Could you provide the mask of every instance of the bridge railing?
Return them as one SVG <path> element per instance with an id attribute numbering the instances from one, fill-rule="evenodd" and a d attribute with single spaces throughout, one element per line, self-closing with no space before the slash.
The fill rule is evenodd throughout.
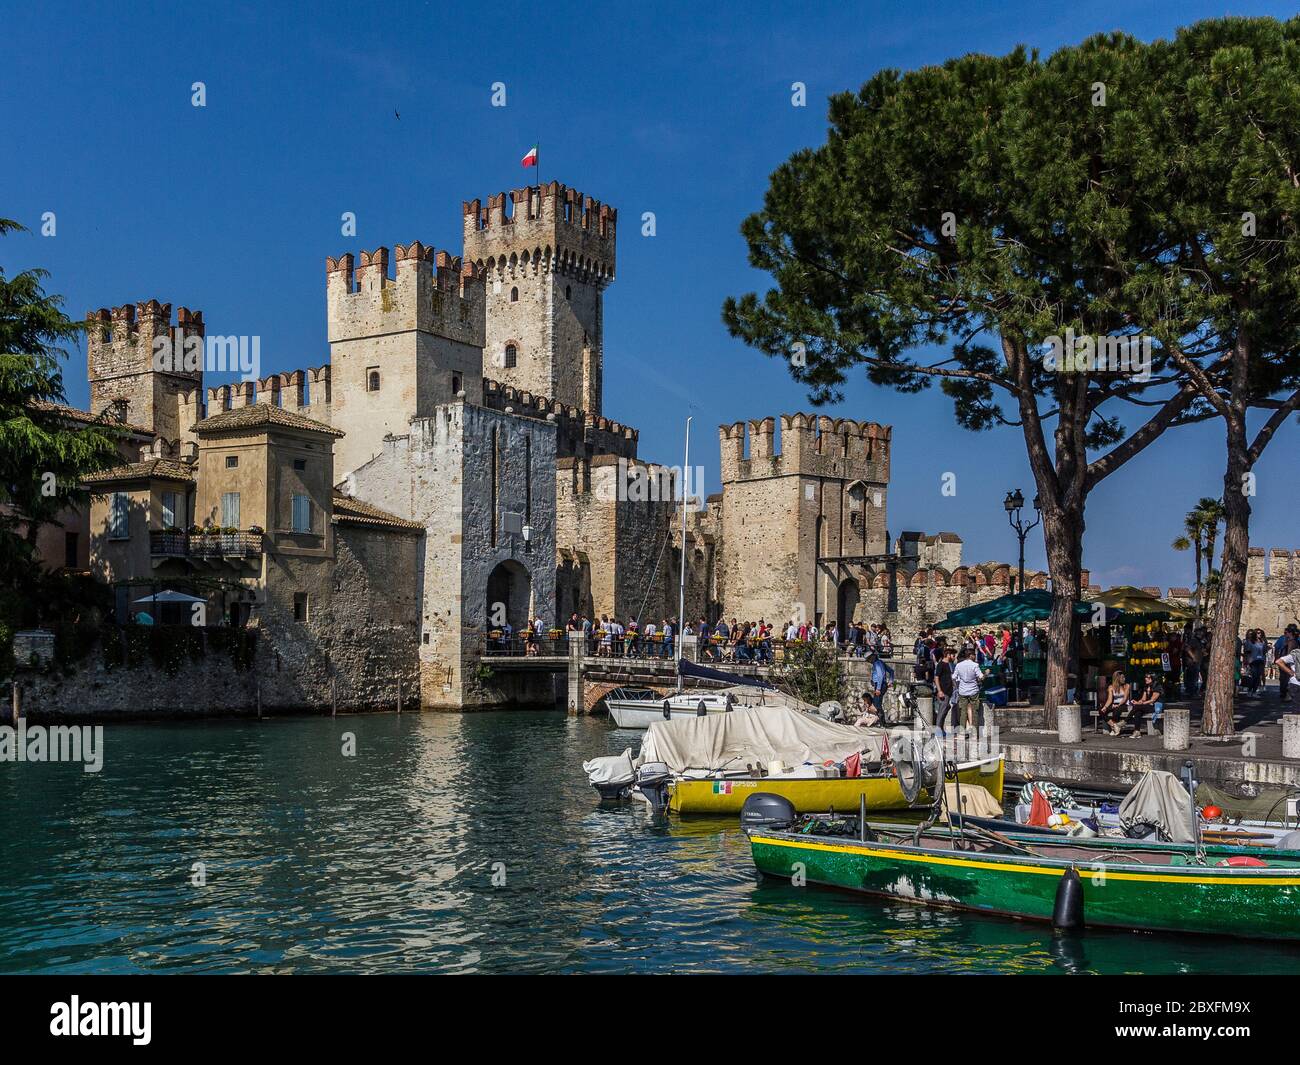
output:
<path id="1" fill-rule="evenodd" d="M 568 656 L 569 645 L 566 633 L 560 632 L 558 636 L 555 629 L 538 634 L 518 633 L 505 634 L 502 630 L 493 630 L 482 636 L 480 646 L 484 657 L 503 656 L 509 657 L 556 656 Z"/>

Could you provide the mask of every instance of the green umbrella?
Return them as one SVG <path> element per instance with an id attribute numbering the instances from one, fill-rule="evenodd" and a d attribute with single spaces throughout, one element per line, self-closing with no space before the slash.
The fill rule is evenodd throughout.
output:
<path id="1" fill-rule="evenodd" d="M 1043 589 L 1030 589 L 1020 593 L 1006 595 L 984 603 L 978 603 L 951 612 L 935 627 L 946 628 L 973 626 L 1004 622 L 1015 623 L 1048 619 L 1051 613 L 1053 598 L 1051 593 Z M 1088 617 L 1093 610 L 1087 603 L 1075 603 L 1074 612 L 1081 617 Z M 1106 621 L 1112 620 L 1118 612 L 1110 609 Z"/>

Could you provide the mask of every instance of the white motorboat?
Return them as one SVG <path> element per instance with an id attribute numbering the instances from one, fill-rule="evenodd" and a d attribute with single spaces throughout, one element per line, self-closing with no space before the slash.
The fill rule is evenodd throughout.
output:
<path id="1" fill-rule="evenodd" d="M 714 690 L 687 690 L 663 696 L 649 689 L 619 688 L 609 693 L 605 701 L 612 719 L 619 728 L 646 729 L 653 722 L 668 719 L 701 716 L 707 714 L 725 713 L 742 704 L 733 693 Z"/>

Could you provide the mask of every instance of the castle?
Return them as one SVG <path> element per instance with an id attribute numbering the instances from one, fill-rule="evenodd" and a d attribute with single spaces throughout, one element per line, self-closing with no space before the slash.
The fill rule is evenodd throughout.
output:
<path id="1" fill-rule="evenodd" d="M 119 617 L 133 613 L 146 593 L 179 585 L 198 590 L 206 619 L 260 628 L 269 643 L 257 696 L 282 705 L 374 705 L 396 688 L 428 708 L 461 708 L 549 700 L 522 676 L 483 668 L 484 634 L 504 620 L 519 630 L 532 617 L 560 627 L 572 613 L 658 621 L 677 614 L 679 489 L 675 471 L 639 458 L 637 430 L 603 415 L 604 291 L 616 278 L 617 210 L 554 181 L 464 203 L 462 256 L 416 242 L 326 259 L 329 362 L 256 380 L 205 389 L 202 367 L 153 357 L 160 336 L 199 346 L 211 341 L 201 312 L 152 301 L 91 312 L 88 352 L 91 407 L 135 428 L 122 466 L 91 476 L 86 565 L 116 589 Z M 964 567 L 957 535 L 905 533 L 891 544 L 885 523 L 892 440 L 889 426 L 798 413 L 719 427 L 721 493 L 687 507 L 687 617 L 833 621 L 888 620 L 900 637 L 951 609 L 1013 589 L 1014 573 L 1003 563 Z M 670 486 L 665 493 L 628 491 L 638 476 Z"/>

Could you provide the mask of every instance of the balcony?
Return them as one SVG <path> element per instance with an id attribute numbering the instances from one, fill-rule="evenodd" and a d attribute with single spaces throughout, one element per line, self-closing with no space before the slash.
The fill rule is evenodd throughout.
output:
<path id="1" fill-rule="evenodd" d="M 264 534 L 260 531 L 252 531 L 200 533 L 171 532 L 160 530 L 150 530 L 150 554 L 156 561 L 167 558 L 184 558 L 202 560 L 242 560 L 259 558 L 263 553 Z"/>

